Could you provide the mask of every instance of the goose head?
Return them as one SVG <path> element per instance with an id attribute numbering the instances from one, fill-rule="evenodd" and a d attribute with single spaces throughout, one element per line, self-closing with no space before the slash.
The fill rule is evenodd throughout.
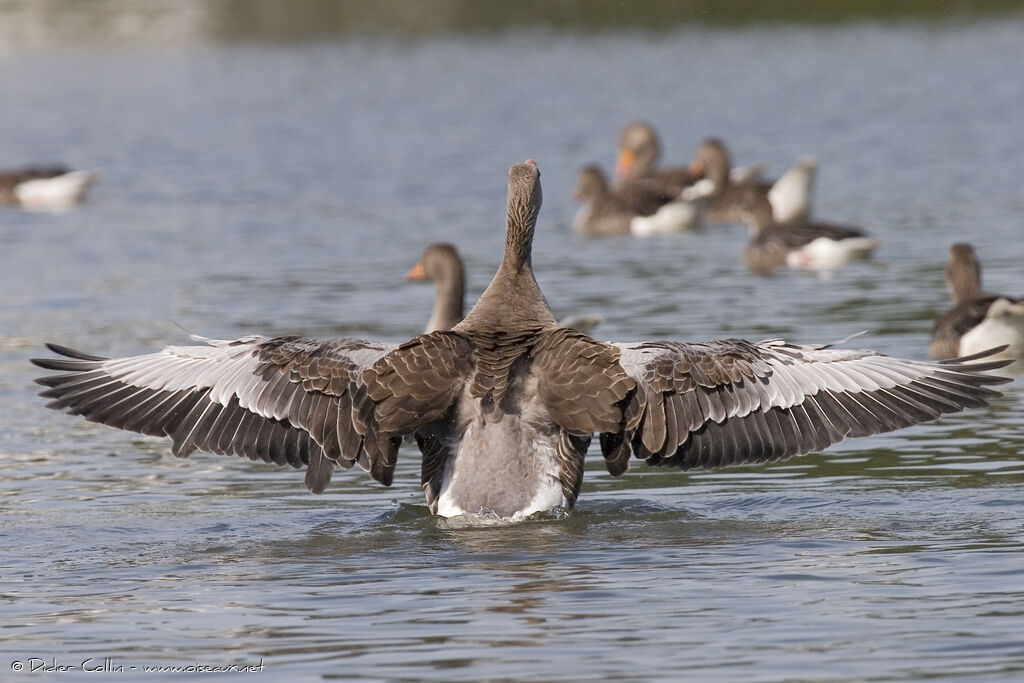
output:
<path id="1" fill-rule="evenodd" d="M 595 165 L 588 165 L 581 169 L 577 177 L 577 184 L 573 194 L 573 199 L 577 201 L 588 201 L 600 198 L 606 196 L 609 192 L 608 182 L 603 172 L 599 166 Z"/>
<path id="2" fill-rule="evenodd" d="M 729 175 L 731 164 L 729 153 L 723 141 L 718 138 L 708 138 L 700 144 L 690 165 L 689 170 L 695 176 L 709 179 L 714 185 L 717 191 L 723 189 L 729 181 Z"/>
<path id="3" fill-rule="evenodd" d="M 660 143 L 657 133 L 651 125 L 642 121 L 637 121 L 626 126 L 620 134 L 617 151 L 616 172 L 616 177 L 619 182 L 624 182 L 645 176 L 654 170 L 660 157 Z"/>

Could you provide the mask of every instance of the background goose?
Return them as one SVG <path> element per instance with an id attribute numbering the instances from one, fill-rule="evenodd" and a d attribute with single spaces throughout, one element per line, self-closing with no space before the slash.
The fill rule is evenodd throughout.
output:
<path id="1" fill-rule="evenodd" d="M 661 152 L 660 139 L 654 127 L 644 121 L 637 121 L 627 125 L 620 133 L 616 155 L 616 188 L 632 187 L 658 191 L 676 198 L 686 188 L 698 182 L 701 178 L 688 167 L 658 168 Z M 767 167 L 767 162 L 760 162 L 753 165 L 731 169 L 729 173 L 731 182 L 740 184 L 759 182 Z"/>
<path id="2" fill-rule="evenodd" d="M 981 267 L 971 244 L 959 243 L 951 246 L 946 266 L 946 282 L 955 306 L 935 321 L 931 335 L 930 354 L 932 358 L 950 358 L 962 353 L 967 354 L 979 349 L 1000 345 L 1007 346 L 998 356 L 1015 360 L 1012 364 L 1003 369 L 1003 374 L 1012 375 L 1024 372 L 1024 299 L 982 293 Z"/>
<path id="3" fill-rule="evenodd" d="M 746 266 L 755 272 L 766 273 L 785 265 L 793 268 L 807 270 L 829 270 L 839 267 L 852 260 L 868 258 L 881 242 L 859 228 L 818 221 L 797 221 L 782 223 L 775 220 L 770 206 L 760 201 L 755 201 L 752 207 L 741 209 L 741 214 L 750 231 L 750 239 L 743 252 L 742 259 Z"/>
<path id="4" fill-rule="evenodd" d="M 532 243 L 541 200 L 540 172 L 530 160 L 510 168 L 505 251 L 496 275 L 466 318 L 451 330 L 421 335 L 399 346 L 357 340 L 247 337 L 233 341 L 210 341 L 204 346 L 172 347 L 147 355 L 106 360 L 52 344 L 49 348 L 65 358 L 35 359 L 34 364 L 57 372 L 39 379 L 52 407 L 115 427 L 172 438 L 174 454 L 184 457 L 198 449 L 306 468 L 306 484 L 314 493 L 325 490 L 334 467 L 358 463 L 380 482 L 390 484 L 403 435 L 413 434 L 422 454 L 422 483 L 431 512 L 446 516 L 483 512 L 514 519 L 542 510 L 572 507 L 581 487 L 584 456 L 596 432 L 608 470 L 617 476 L 627 469 L 630 453 L 652 465 L 689 468 L 772 461 L 825 448 L 849 436 L 863 436 L 902 427 L 968 407 L 982 406 L 999 394 L 988 387 L 1006 380 L 982 373 L 1001 364 L 976 358 L 934 362 L 900 360 L 865 351 L 793 345 L 777 340 L 754 343 L 733 339 L 694 345 L 672 342 L 604 343 L 557 325 L 532 272 Z"/>
<path id="5" fill-rule="evenodd" d="M 640 184 L 646 184 L 672 196 L 678 196 L 683 189 L 698 180 L 687 168 L 658 168 L 661 152 L 661 146 L 658 134 L 650 124 L 642 121 L 637 121 L 627 125 L 621 132 L 618 141 L 616 156 L 616 181 L 619 187 Z"/>
<path id="6" fill-rule="evenodd" d="M 633 184 L 615 188 L 610 187 L 601 169 L 593 164 L 581 169 L 573 196 L 575 200 L 584 202 L 573 221 L 573 230 L 578 233 L 595 236 L 602 236 L 631 234 L 641 236 L 685 231 L 701 226 L 703 213 L 711 187 L 709 182 L 703 181 L 683 189 L 675 195 L 643 185 Z"/>
<path id="7" fill-rule="evenodd" d="M 33 167 L 19 170 L 0 173 L 0 205 L 20 205 L 27 209 L 42 211 L 57 211 L 66 209 L 83 200 L 88 189 L 98 178 L 99 174 L 95 171 L 71 171 L 64 167 Z"/>
<path id="8" fill-rule="evenodd" d="M 731 175 L 731 161 L 729 153 L 723 141 L 718 138 L 708 138 L 700 144 L 690 165 L 689 170 L 695 177 L 710 179 L 712 186 L 705 215 L 707 222 L 737 223 L 742 221 L 742 212 L 744 208 L 760 211 L 762 206 L 771 212 L 771 204 L 767 196 L 773 184 L 758 179 L 747 182 L 736 182 Z"/>
<path id="9" fill-rule="evenodd" d="M 432 243 L 426 247 L 420 259 L 415 266 L 406 273 L 406 279 L 418 281 L 429 280 L 435 284 L 435 296 L 431 315 L 424 333 L 451 329 L 464 318 L 464 268 L 462 260 L 453 244 L 445 243 Z"/>
<path id="10" fill-rule="evenodd" d="M 424 333 L 452 329 L 464 318 L 464 269 L 463 262 L 456 247 L 449 243 L 432 243 L 425 248 L 420 260 L 405 276 L 407 280 L 419 281 L 428 280 L 435 284 L 435 297 L 431 316 Z M 559 326 L 570 328 L 588 334 L 604 319 L 598 315 L 573 315 L 559 320 Z"/>
<path id="11" fill-rule="evenodd" d="M 810 221 L 811 212 L 811 197 L 817 170 L 817 161 L 809 156 L 800 159 L 792 166 L 773 184 L 768 192 L 768 197 L 774 220 L 779 223 L 797 223 Z"/>

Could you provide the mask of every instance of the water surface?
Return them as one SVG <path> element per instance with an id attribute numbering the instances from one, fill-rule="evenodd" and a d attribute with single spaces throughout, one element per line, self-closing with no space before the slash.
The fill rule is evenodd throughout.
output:
<path id="1" fill-rule="evenodd" d="M 0 541 L 1 667 L 36 656 L 68 665 L 109 657 L 126 666 L 264 664 L 272 673 L 377 680 L 679 680 L 1010 679 L 1024 671 L 1024 398 L 1015 384 L 992 407 L 770 466 L 686 474 L 637 466 L 617 480 L 594 457 L 575 513 L 511 526 L 466 529 L 426 514 L 415 453 L 404 448 L 393 488 L 381 488 L 360 471 L 340 473 L 322 497 L 306 494 L 300 473 L 205 454 L 174 460 L 165 442 L 122 433 L 43 409 L 27 361 L 49 340 L 103 354 L 133 353 L 187 340 L 185 330 L 212 337 L 295 332 L 403 341 L 420 330 L 428 317 L 432 291 L 400 280 L 428 242 L 456 241 L 467 263 L 470 296 L 478 295 L 494 272 L 502 245 L 506 169 L 529 156 L 539 161 L 545 196 L 535 250 L 537 276 L 556 313 L 601 313 L 600 338 L 620 340 L 782 336 L 797 342 L 825 342 L 868 330 L 853 343 L 908 357 L 925 357 L 931 320 L 949 306 L 941 273 L 949 243 L 969 239 L 978 249 L 988 290 L 1022 294 L 1024 141 L 1019 128 L 1024 81 L 1006 70 L 1011 56 L 1024 54 L 1020 20 L 916 26 L 865 23 L 585 35 L 524 31 L 493 36 L 285 43 L 51 47 L 0 56 L 4 164 L 61 161 L 105 173 L 89 204 L 63 215 L 0 212 L 5 251 L 0 282 Z M 686 163 L 700 138 L 720 134 L 741 163 L 767 159 L 777 173 L 803 153 L 821 160 L 816 210 L 822 217 L 859 224 L 885 240 L 875 259 L 823 278 L 793 272 L 753 278 L 738 263 L 745 234 L 739 226 L 652 240 L 581 240 L 570 233 L 574 171 L 591 160 L 610 166 L 617 129 L 640 116 L 659 126 L 669 162 Z"/>

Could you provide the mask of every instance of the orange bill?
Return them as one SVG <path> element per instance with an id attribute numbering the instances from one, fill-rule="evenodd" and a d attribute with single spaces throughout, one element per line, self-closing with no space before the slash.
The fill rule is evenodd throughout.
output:
<path id="1" fill-rule="evenodd" d="M 623 149 L 618 152 L 616 167 L 616 177 L 621 180 L 627 176 L 633 165 L 635 160 L 635 156 L 631 151 Z"/>
<path id="2" fill-rule="evenodd" d="M 422 280 L 426 279 L 425 269 L 422 262 L 418 262 L 413 268 L 406 273 L 405 278 L 407 280 Z"/>

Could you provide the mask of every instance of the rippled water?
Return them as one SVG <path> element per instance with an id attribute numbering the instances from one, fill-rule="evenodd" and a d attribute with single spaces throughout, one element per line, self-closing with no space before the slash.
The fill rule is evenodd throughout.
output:
<path id="1" fill-rule="evenodd" d="M 1019 20 L 950 26 L 874 25 L 606 35 L 511 33 L 502 37 L 162 48 L 56 48 L 0 57 L 4 164 L 61 160 L 105 173 L 89 204 L 63 215 L 0 212 L 4 249 L 0 294 L 0 543 L 2 670 L 33 657 L 63 665 L 184 666 L 263 665 L 274 674 L 396 680 L 613 680 L 1010 678 L 1024 670 L 1024 401 L 1018 380 L 993 407 L 770 466 L 688 474 L 644 468 L 614 480 L 596 459 L 588 469 L 577 511 L 566 517 L 470 530 L 426 514 L 415 453 L 404 448 L 393 488 L 382 488 L 360 472 L 340 473 L 322 497 L 307 495 L 299 473 L 203 454 L 176 461 L 165 444 L 45 411 L 26 361 L 51 340 L 103 354 L 133 353 L 185 340 L 184 330 L 224 339 L 252 332 L 363 336 L 399 341 L 419 332 L 428 316 L 432 291 L 400 279 L 431 240 L 454 240 L 464 253 L 472 296 L 481 292 L 496 267 L 503 238 L 506 169 L 529 156 L 539 161 L 546 197 L 534 253 L 538 278 L 557 313 L 592 312 L 605 316 L 598 336 L 616 340 L 783 336 L 797 342 L 831 341 L 867 329 L 854 343 L 909 357 L 925 357 L 931 320 L 948 306 L 941 268 L 950 242 L 970 239 L 978 248 L 989 290 L 1024 293 L 1024 144 L 1019 123 L 1024 81 L 1006 70 L 1010 56 L 1024 53 Z M 740 268 L 743 229 L 723 228 L 659 240 L 582 240 L 569 233 L 573 174 L 586 161 L 610 164 L 616 131 L 639 116 L 659 126 L 670 162 L 685 163 L 701 137 L 721 134 L 741 163 L 767 159 L 777 172 L 803 153 L 820 158 L 817 214 L 863 225 L 885 241 L 876 258 L 825 278 L 792 273 L 757 279 Z"/>

